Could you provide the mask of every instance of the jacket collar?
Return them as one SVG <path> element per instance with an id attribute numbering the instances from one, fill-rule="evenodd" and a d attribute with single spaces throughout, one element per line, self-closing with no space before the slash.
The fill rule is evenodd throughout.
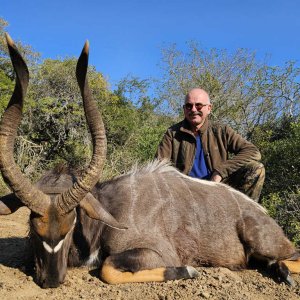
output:
<path id="1" fill-rule="evenodd" d="M 190 134 L 190 135 L 194 136 L 194 135 L 189 122 L 185 119 L 181 122 L 180 131 Z M 206 118 L 204 123 L 198 131 L 201 136 L 208 128 L 209 122 L 208 118 Z"/>

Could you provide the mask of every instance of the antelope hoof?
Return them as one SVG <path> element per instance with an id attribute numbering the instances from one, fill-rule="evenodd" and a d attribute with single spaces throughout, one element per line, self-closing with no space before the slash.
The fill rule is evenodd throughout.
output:
<path id="1" fill-rule="evenodd" d="M 295 287 L 296 283 L 295 285 L 295 282 L 290 274 L 284 279 L 283 279 L 286 284 L 292 287 Z"/>
<path id="2" fill-rule="evenodd" d="M 277 262 L 271 265 L 271 270 L 272 270 L 274 275 L 276 276 L 279 281 L 283 282 L 292 287 L 296 286 L 295 285 L 295 283 L 291 275 L 291 273 L 285 263 L 281 261 L 282 262 Z"/>
<path id="3" fill-rule="evenodd" d="M 186 266 L 186 268 L 188 272 L 188 273 L 190 276 L 190 278 L 195 278 L 199 277 L 199 273 L 195 268 L 190 266 Z"/>

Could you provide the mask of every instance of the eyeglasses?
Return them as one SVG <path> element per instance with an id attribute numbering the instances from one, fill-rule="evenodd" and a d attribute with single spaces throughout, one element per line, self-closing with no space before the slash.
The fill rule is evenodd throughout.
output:
<path id="1" fill-rule="evenodd" d="M 184 108 L 190 111 L 195 105 L 195 107 L 197 110 L 198 111 L 199 111 L 204 107 L 210 104 L 195 103 L 194 104 L 190 103 L 185 103 L 187 104 L 183 105 Z"/>

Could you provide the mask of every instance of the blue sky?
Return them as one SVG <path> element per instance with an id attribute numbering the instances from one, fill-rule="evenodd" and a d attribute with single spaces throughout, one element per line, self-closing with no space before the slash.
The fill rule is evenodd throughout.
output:
<path id="1" fill-rule="evenodd" d="M 193 40 L 198 42 L 206 49 L 215 48 L 233 51 L 239 48 L 246 48 L 257 53 L 258 57 L 263 58 L 266 54 L 270 55 L 270 65 L 282 65 L 289 60 L 300 60 L 300 0 L 171 0 L 150 0 L 146 1 L 138 0 L 84 0 L 59 0 L 44 1 L 30 0 L 1 0 L 0 16 L 11 24 L 7 29 L 13 39 L 29 44 L 45 58 L 53 58 L 69 56 L 78 56 L 86 39 L 90 40 L 90 64 L 94 65 L 98 71 L 104 74 L 112 85 L 122 78 L 129 74 L 142 78 L 161 77 L 161 71 L 158 65 L 161 58 L 161 49 L 176 42 L 178 49 L 185 49 L 186 42 Z"/>

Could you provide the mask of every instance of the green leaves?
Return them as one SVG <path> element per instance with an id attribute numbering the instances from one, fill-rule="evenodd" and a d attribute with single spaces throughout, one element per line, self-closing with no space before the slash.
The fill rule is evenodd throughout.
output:
<path id="1" fill-rule="evenodd" d="M 255 53 L 245 49 L 238 49 L 231 53 L 226 50 L 210 49 L 206 50 L 195 42 L 190 42 L 186 51 L 181 51 L 172 46 L 163 50 L 161 66 L 163 73 L 163 78 L 159 87 L 160 98 L 167 100 L 169 108 L 177 115 L 181 110 L 185 95 L 190 88 L 200 87 L 206 90 L 210 95 L 213 105 L 212 118 L 221 122 L 229 124 L 250 140 L 256 128 L 267 122 L 275 123 L 284 114 L 295 117 L 299 117 L 300 109 L 300 86 L 299 79 L 300 69 L 292 60 L 281 67 L 270 66 L 264 61 L 259 61 L 256 57 Z"/>
<path id="2" fill-rule="evenodd" d="M 104 177 L 110 177 L 130 170 L 132 166 L 138 162 L 144 162 L 153 159 L 158 145 L 161 139 L 163 134 L 166 130 L 174 121 L 169 117 L 159 114 L 156 110 L 158 105 L 156 101 L 147 97 L 147 92 L 149 88 L 149 82 L 135 78 L 126 78 L 121 81 L 113 95 L 102 107 L 103 114 L 108 143 L 107 162 Z"/>
<path id="3" fill-rule="evenodd" d="M 269 129 L 269 138 L 261 144 L 261 149 L 263 158 L 267 173 L 264 191 L 265 194 L 271 193 L 282 192 L 288 189 L 291 190 L 295 190 L 300 184 L 300 155 L 299 157 L 300 149 L 300 122 L 292 122 L 291 119 L 288 123 L 284 118 L 281 123 L 279 120 L 276 128 Z"/>
<path id="4" fill-rule="evenodd" d="M 273 217 L 283 229 L 288 237 L 293 241 L 298 248 L 300 245 L 300 191 L 299 187 L 294 190 L 288 188 L 280 193 L 271 193 L 263 197 L 262 202 L 263 206 L 266 207 L 271 217 Z"/>
<path id="5" fill-rule="evenodd" d="M 80 167 L 84 167 L 89 161 L 91 143 L 86 126 L 81 97 L 75 75 L 75 71 L 77 59 L 73 58 L 68 58 L 63 60 L 57 60 L 48 59 L 38 66 L 32 76 L 31 86 L 28 95 L 27 113 L 24 120 L 23 134 L 30 137 L 33 142 L 44 144 L 44 156 L 43 160 L 46 165 L 57 161 L 64 160 L 70 165 Z M 91 88 L 96 100 L 104 97 L 108 94 L 107 85 L 102 76 L 93 69 L 89 69 L 89 77 Z"/>
<path id="6" fill-rule="evenodd" d="M 292 118 L 283 117 L 282 119 L 277 121 L 276 127 L 269 127 L 265 125 L 260 132 L 260 136 L 257 131 L 255 135 L 262 152 L 263 161 L 266 168 L 266 178 L 263 190 L 262 204 L 266 207 L 271 216 L 280 224 L 288 236 L 295 242 L 298 247 L 300 246 L 300 189 L 300 134 L 300 122 L 293 122 Z"/>

